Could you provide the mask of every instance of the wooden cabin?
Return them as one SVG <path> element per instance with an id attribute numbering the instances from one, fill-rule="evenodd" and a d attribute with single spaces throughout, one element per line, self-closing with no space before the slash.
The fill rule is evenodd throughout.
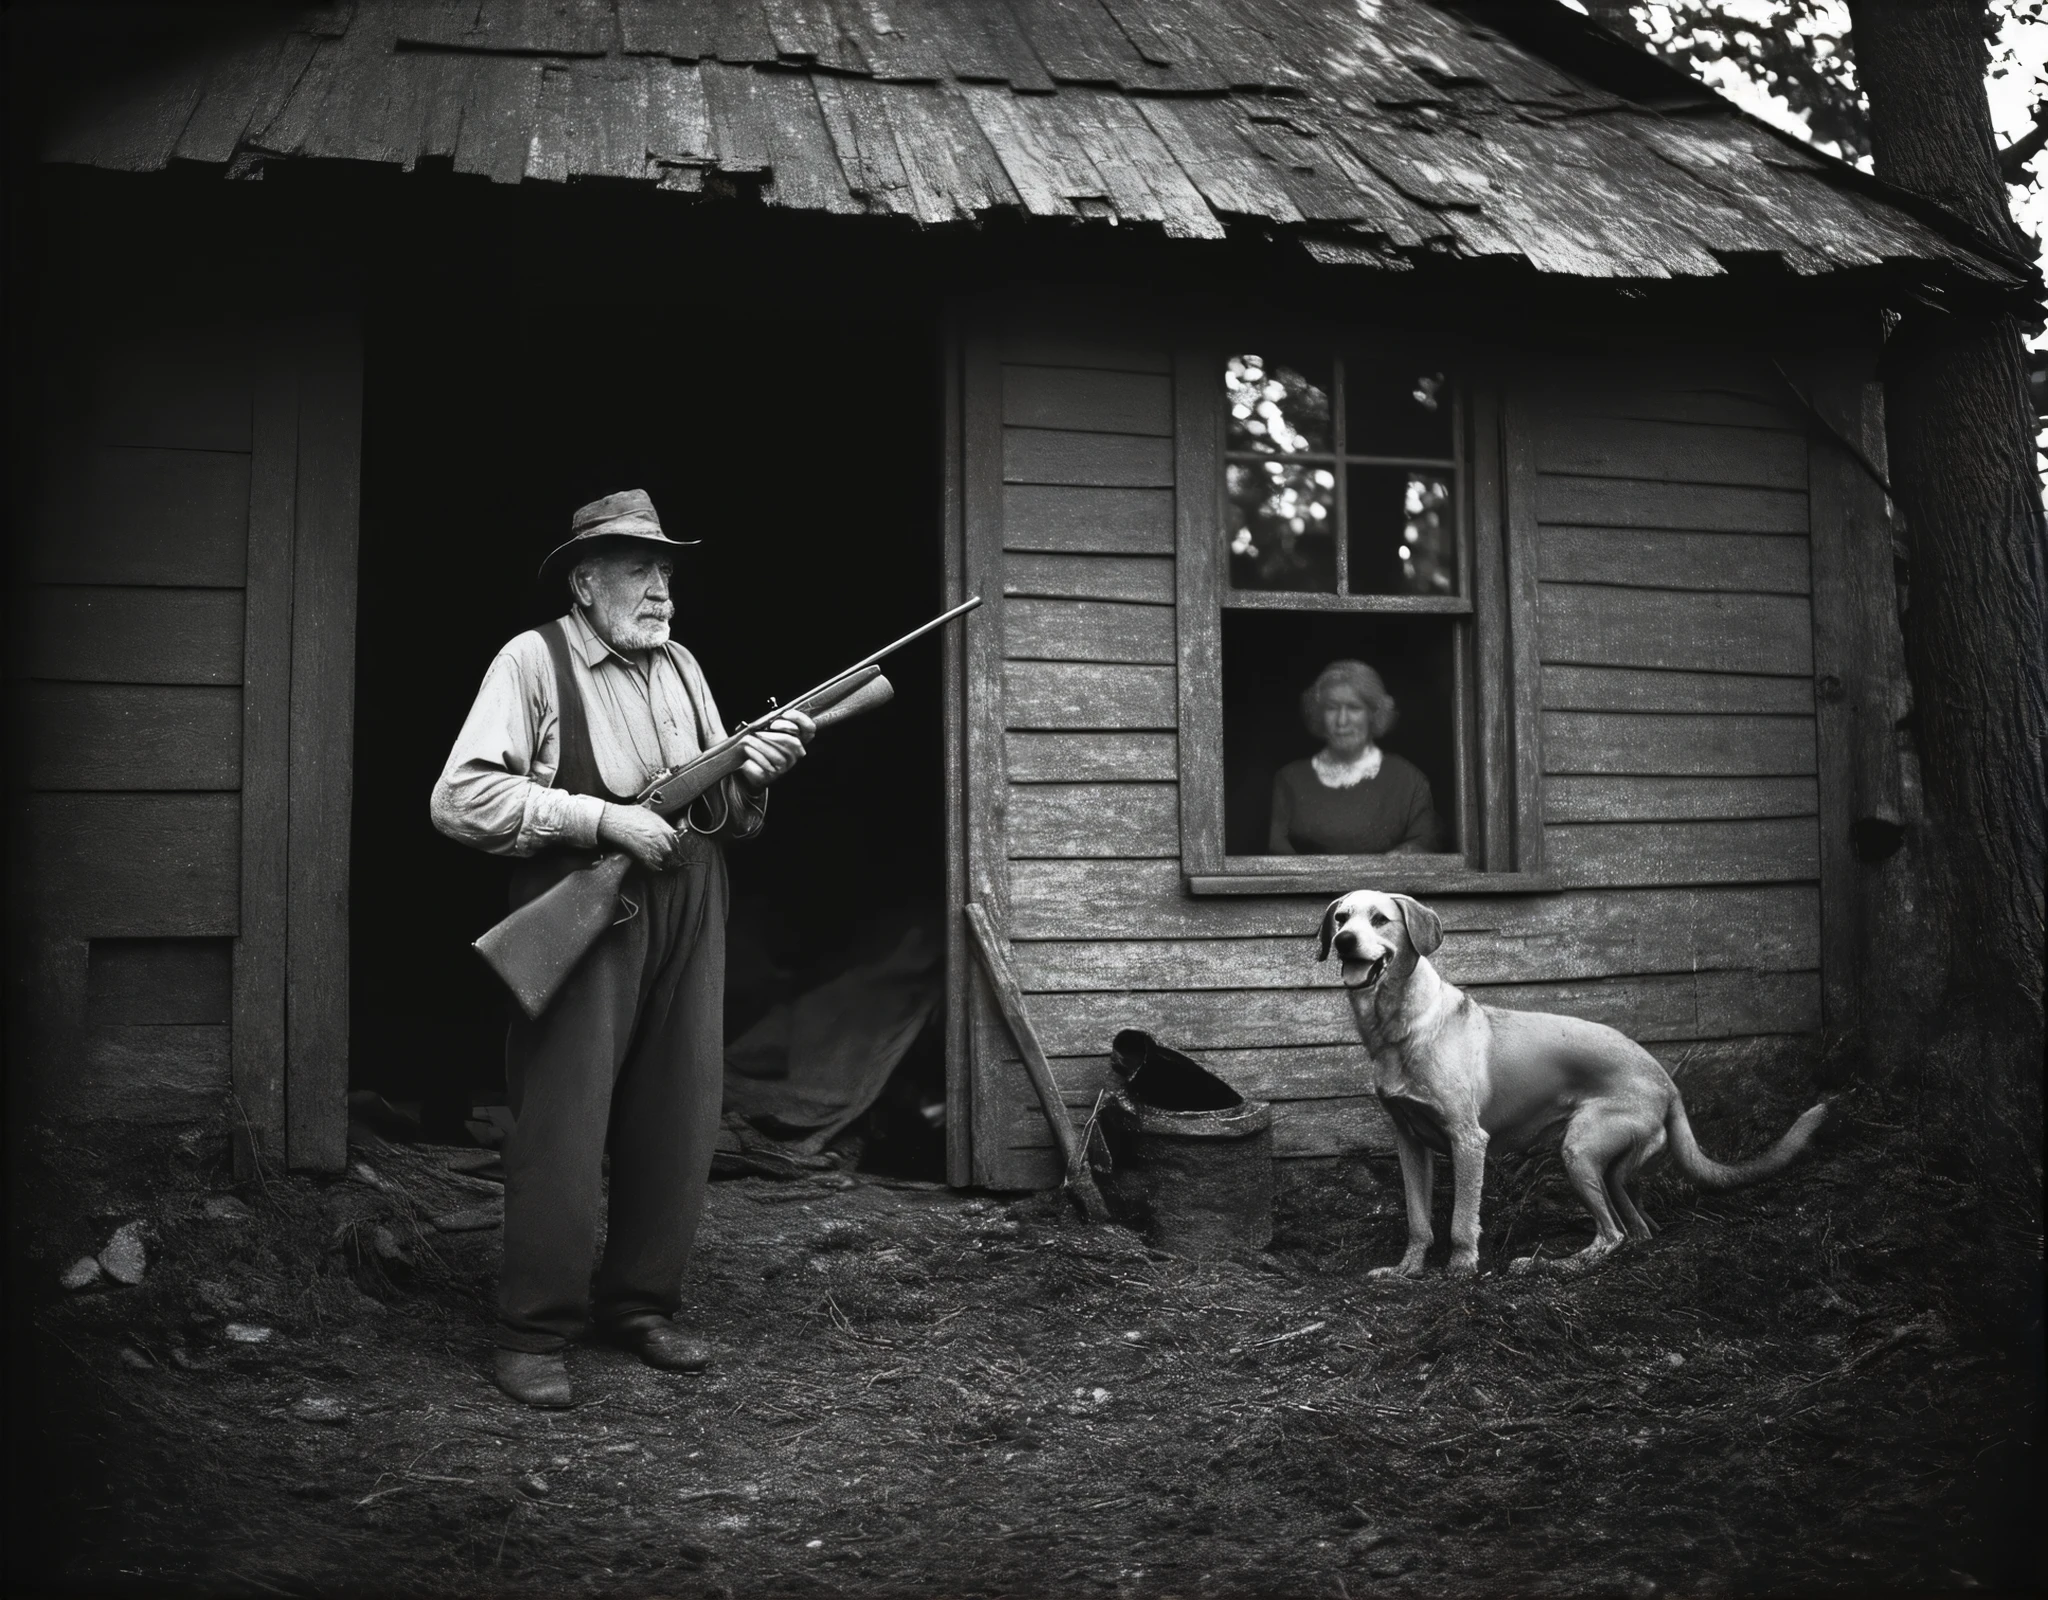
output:
<path id="1" fill-rule="evenodd" d="M 1054 1180 L 1050 1138 L 962 934 L 966 900 L 989 907 L 1070 1103 L 1091 1103 L 1116 1029 L 1143 1026 L 1274 1105 L 1278 1153 L 1307 1159 L 1382 1145 L 1348 1010 L 1311 937 L 1328 898 L 1364 884 L 1416 894 L 1444 917 L 1443 971 L 1488 1000 L 1609 1021 L 1687 1072 L 1777 1073 L 1870 1010 L 1913 797 L 1877 366 L 1885 308 L 1907 294 L 1998 295 L 2011 287 L 1953 223 L 1740 114 L 1559 7 L 1399 0 L 651 0 L 364 0 L 169 28 L 130 54 L 56 75 L 18 273 L 11 1008 L 14 1108 L 83 1153 L 111 1126 L 220 1135 L 293 1168 L 343 1165 L 348 1087 L 459 1095 L 495 1072 L 502 999 L 465 947 L 502 904 L 502 868 L 431 833 L 426 794 L 492 651 L 559 606 L 530 576 L 578 502 L 634 484 L 704 547 L 684 573 L 678 635 L 703 658 L 728 717 L 752 714 L 969 593 L 986 602 L 944 643 L 895 662 L 897 705 L 835 734 L 776 796 L 766 836 L 732 853 L 736 887 L 803 937 L 843 932 L 882 901 L 910 901 L 949 928 L 945 1054 L 950 1179 L 1010 1189 Z M 1402 708 L 1385 745 L 1427 776 L 1438 828 L 1428 851 L 1360 857 L 1274 852 L 1268 809 L 1276 767 L 1313 751 L 1298 699 L 1331 659 L 1373 664 Z"/>

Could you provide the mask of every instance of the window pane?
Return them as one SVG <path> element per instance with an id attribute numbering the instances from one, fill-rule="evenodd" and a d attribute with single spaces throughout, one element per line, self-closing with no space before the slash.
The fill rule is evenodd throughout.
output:
<path id="1" fill-rule="evenodd" d="M 1460 851 L 1455 658 L 1458 632 L 1453 618 L 1226 610 L 1221 621 L 1226 855 L 1386 853 L 1402 844 L 1451 852 Z M 1366 732 L 1383 755 L 1376 777 L 1332 785 L 1316 772 L 1314 757 L 1351 731 L 1340 713 L 1333 722 L 1318 700 L 1313 722 L 1303 697 L 1333 663 L 1361 663 L 1377 680 L 1383 695 L 1351 668 L 1341 668 L 1324 683 L 1325 699 L 1346 704 L 1372 701 Z M 1341 779 L 1346 773 L 1326 759 L 1325 769 Z"/>
<path id="2" fill-rule="evenodd" d="M 1417 369 L 1416 365 L 1347 357 L 1345 374 L 1347 413 L 1345 450 L 1353 455 L 1409 456 L 1448 459 L 1453 456 L 1453 406 L 1450 386 L 1444 373 Z"/>
<path id="3" fill-rule="evenodd" d="M 1452 595 L 1459 592 L 1457 520 L 1453 478 L 1449 474 L 1395 467 L 1353 466 L 1347 469 L 1348 588 L 1356 594 Z"/>
<path id="4" fill-rule="evenodd" d="M 1270 462 L 1232 462 L 1225 467 L 1228 505 L 1224 532 L 1230 556 L 1231 580 L 1235 588 L 1335 592 L 1335 475 L 1330 468 Z"/>
<path id="5" fill-rule="evenodd" d="M 1292 454 L 1324 453 L 1332 450 L 1330 361 L 1245 353 L 1227 357 L 1225 376 L 1227 416 L 1226 446 L 1229 451 Z"/>

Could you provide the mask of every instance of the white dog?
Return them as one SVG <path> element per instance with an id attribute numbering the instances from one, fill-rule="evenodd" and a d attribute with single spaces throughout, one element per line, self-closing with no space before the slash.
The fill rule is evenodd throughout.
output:
<path id="1" fill-rule="evenodd" d="M 1566 1016 L 1499 1009 L 1478 1004 L 1438 974 L 1427 958 L 1442 942 L 1438 915 L 1406 896 L 1359 890 L 1330 903 L 1322 918 L 1318 961 L 1336 951 L 1360 1034 L 1372 1061 L 1374 1089 L 1394 1126 L 1409 1223 L 1408 1246 L 1398 1266 L 1375 1269 L 1374 1275 L 1416 1276 L 1433 1241 L 1431 1218 L 1435 1152 L 1451 1157 L 1455 1188 L 1449 1272 L 1476 1272 L 1484 1157 L 1490 1147 L 1517 1152 L 1556 1132 L 1570 1182 L 1596 1224 L 1596 1236 L 1573 1261 L 1596 1262 L 1628 1238 L 1647 1239 L 1653 1231 L 1628 1191 L 1628 1182 L 1668 1141 L 1686 1177 L 1707 1188 L 1730 1189 L 1776 1173 L 1795 1158 L 1828 1112 L 1825 1101 L 1808 1109 L 1766 1154 L 1735 1166 L 1721 1165 L 1699 1150 L 1674 1081 L 1650 1052 L 1611 1027 Z M 1532 1257 L 1512 1263 L 1517 1271 L 1533 1264 Z"/>

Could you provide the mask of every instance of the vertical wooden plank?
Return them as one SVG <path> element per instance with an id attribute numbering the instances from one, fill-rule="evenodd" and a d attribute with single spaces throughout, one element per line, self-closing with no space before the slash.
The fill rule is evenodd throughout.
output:
<path id="1" fill-rule="evenodd" d="M 966 826 L 967 786 L 964 628 L 947 628 L 942 641 L 943 758 L 945 775 L 946 885 L 946 1027 L 947 1183 L 962 1187 L 972 1182 L 972 1055 L 969 1022 L 970 961 L 962 907 L 968 898 Z M 964 354 L 958 316 L 953 317 L 943 342 L 942 578 L 947 609 L 965 600 L 965 529 L 962 365 Z"/>
<path id="2" fill-rule="evenodd" d="M 1220 590 L 1223 580 L 1221 526 L 1221 360 L 1204 347 L 1187 346 L 1175 353 L 1175 451 L 1177 674 L 1182 865 L 1187 872 L 1221 872 L 1224 862 L 1221 677 Z"/>
<path id="3" fill-rule="evenodd" d="M 1009 926 L 1006 836 L 1008 787 L 1003 735 L 1002 460 L 1003 444 L 1001 366 L 995 340 L 979 325 L 969 327 L 963 342 L 961 411 L 963 540 L 962 563 L 965 593 L 982 595 L 984 604 L 963 620 L 965 768 L 966 898 L 982 903 L 999 928 Z M 1015 1072 L 994 995 L 978 967 L 968 980 L 970 1041 L 974 1072 L 969 1098 L 973 1181 L 1000 1187 L 1019 1186 L 1005 1169 L 1009 1106 L 1016 1100 L 1008 1080 Z"/>
<path id="4" fill-rule="evenodd" d="M 1513 774 L 1512 823 L 1515 870 L 1540 872 L 1544 861 L 1541 795 L 1540 694 L 1537 480 L 1533 419 L 1528 395 L 1519 389 L 1508 396 L 1504 407 L 1501 451 L 1506 534 L 1507 658 L 1513 741 L 1511 768 Z"/>
<path id="5" fill-rule="evenodd" d="M 1908 855 L 1860 861 L 1852 842 L 1858 825 L 1902 828 L 1907 820 L 1903 769 L 1896 729 L 1908 706 L 1887 509 L 1882 489 L 1841 443 L 1817 427 L 1809 439 L 1810 532 L 1822 894 L 1821 961 L 1825 1024 L 1834 1029 L 1872 1023 L 1894 988 L 1884 975 L 1895 959 L 1911 904 Z M 1844 361 L 1818 368 L 1804 386 L 1823 420 L 1875 464 L 1885 460 L 1880 388 Z"/>
<path id="6" fill-rule="evenodd" d="M 248 515 L 243 710 L 240 934 L 234 943 L 231 1066 L 237 1125 L 230 1129 L 237 1173 L 246 1177 L 258 1162 L 281 1163 L 285 1156 L 289 749 L 294 521 L 298 471 L 298 380 L 290 356 L 273 343 L 269 367 L 256 376 Z"/>
<path id="7" fill-rule="evenodd" d="M 1480 831 L 1477 849 L 1467 840 L 1468 855 L 1490 872 L 1513 869 L 1513 743 L 1509 719 L 1511 702 L 1501 466 L 1502 426 L 1500 395 L 1491 384 L 1476 386 L 1472 402 L 1473 447 L 1469 478 L 1472 513 L 1473 575 Z"/>
<path id="8" fill-rule="evenodd" d="M 354 321 L 337 315 L 309 326 L 300 361 L 297 508 L 292 575 L 288 869 L 291 922 L 287 947 L 287 1153 L 291 1167 L 337 1172 L 345 1165 L 349 1027 L 349 875 L 362 373 L 360 332 Z"/>

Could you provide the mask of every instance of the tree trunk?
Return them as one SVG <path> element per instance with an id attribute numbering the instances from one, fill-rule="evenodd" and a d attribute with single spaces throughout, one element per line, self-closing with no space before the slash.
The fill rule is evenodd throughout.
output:
<path id="1" fill-rule="evenodd" d="M 1888 341 L 1883 364 L 1891 474 L 1903 520 L 1909 567 L 1906 647 L 1928 816 L 1926 863 L 1938 924 L 1929 954 L 1945 961 L 1944 1007 L 1933 1048 L 1937 1096 L 1953 1095 L 1974 1127 L 1957 1126 L 1966 1139 L 1994 1135 L 2007 1177 L 2038 1184 L 2043 996 L 2044 743 L 2048 743 L 2048 581 L 2044 581 L 2044 526 L 2020 327 L 2013 306 L 1984 301 L 1912 306 Z M 2010 218 L 1984 86 L 1985 0 L 1850 0 L 1858 73 L 1868 98 L 1876 173 L 1939 204 L 2014 258 L 2031 255 Z"/>

